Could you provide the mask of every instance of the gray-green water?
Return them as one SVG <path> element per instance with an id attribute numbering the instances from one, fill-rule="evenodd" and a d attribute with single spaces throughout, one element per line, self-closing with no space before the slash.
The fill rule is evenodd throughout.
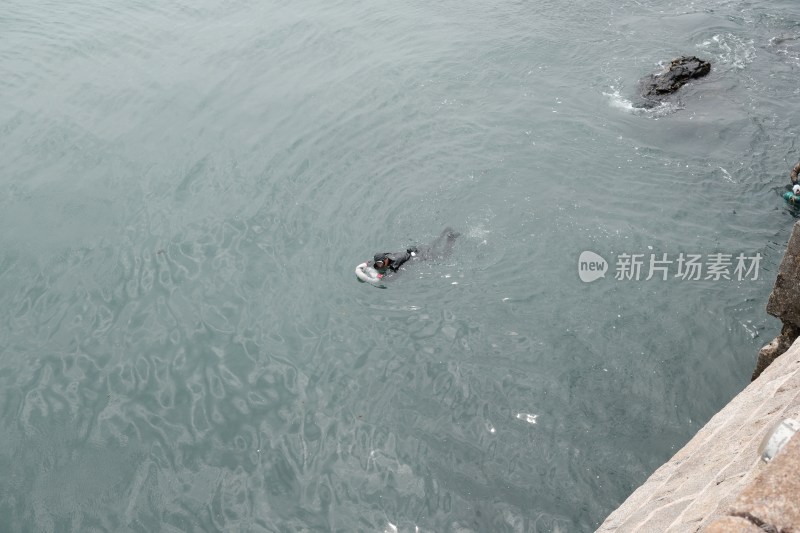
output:
<path id="1" fill-rule="evenodd" d="M 763 311 L 793 218 L 778 196 L 798 155 L 800 14 L 794 1 L 406 2 L 327 1 L 57 2 L 2 0 L 0 15 L 0 531 L 18 531 L 590 531 L 748 381 L 758 347 L 772 338 L 779 324 Z M 620 253 L 762 253 L 760 279 L 742 281 L 615 281 L 613 261 Z M 712 60 L 712 75 L 682 90 L 681 107 L 639 113 L 628 106 L 637 79 L 681 52 Z M 415 265 L 383 291 L 355 281 L 353 267 L 376 252 L 429 241 L 447 224 L 463 233 L 450 259 Z M 577 278 L 578 254 L 591 249 L 612 262 L 607 278 L 586 285 Z"/>

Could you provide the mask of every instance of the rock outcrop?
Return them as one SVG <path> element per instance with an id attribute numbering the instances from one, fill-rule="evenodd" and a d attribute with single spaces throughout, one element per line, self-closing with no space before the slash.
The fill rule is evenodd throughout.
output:
<path id="1" fill-rule="evenodd" d="M 756 366 L 751 377 L 751 381 L 756 379 L 774 360 L 788 350 L 794 341 L 800 334 L 800 328 L 792 324 L 784 323 L 782 330 L 779 336 L 759 350 Z"/>
<path id="2" fill-rule="evenodd" d="M 706 76 L 711 71 L 711 64 L 694 56 L 682 56 L 672 60 L 665 70 L 650 75 L 640 80 L 639 85 L 640 96 L 644 99 L 643 106 L 647 107 L 655 105 L 666 97 L 674 93 L 691 80 Z"/>
<path id="3" fill-rule="evenodd" d="M 759 351 L 756 367 L 752 375 L 753 381 L 800 336 L 800 221 L 794 225 L 783 259 L 780 265 L 775 284 L 769 298 L 766 309 L 768 313 L 780 319 L 783 324 L 781 334 Z"/>

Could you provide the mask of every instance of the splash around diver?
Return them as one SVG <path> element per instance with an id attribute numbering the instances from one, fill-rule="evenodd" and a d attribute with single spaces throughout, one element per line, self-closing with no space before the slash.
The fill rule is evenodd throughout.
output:
<path id="1" fill-rule="evenodd" d="M 374 254 L 373 260 L 360 263 L 355 269 L 355 273 L 358 280 L 381 288 L 386 288 L 386 282 L 390 280 L 403 271 L 414 261 L 444 258 L 450 255 L 456 239 L 460 234 L 447 227 L 441 233 L 429 246 L 421 248 L 412 246 L 401 252 L 381 252 Z"/>

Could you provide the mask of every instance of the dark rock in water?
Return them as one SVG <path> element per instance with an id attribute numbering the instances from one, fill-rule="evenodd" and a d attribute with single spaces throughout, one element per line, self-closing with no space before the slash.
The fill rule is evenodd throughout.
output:
<path id="1" fill-rule="evenodd" d="M 707 75 L 711 69 L 710 63 L 693 56 L 682 56 L 672 60 L 669 65 L 664 71 L 649 75 L 640 81 L 640 95 L 649 102 L 657 102 L 676 91 L 691 80 Z"/>

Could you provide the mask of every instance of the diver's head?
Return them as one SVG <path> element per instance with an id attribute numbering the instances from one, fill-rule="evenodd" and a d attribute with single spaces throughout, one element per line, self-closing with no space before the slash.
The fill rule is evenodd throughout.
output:
<path id="1" fill-rule="evenodd" d="M 389 258 L 389 254 L 385 253 L 376 253 L 374 256 L 374 261 L 373 266 L 377 269 L 384 269 L 388 267 L 391 263 L 391 259 Z"/>
<path id="2" fill-rule="evenodd" d="M 795 184 L 793 187 L 792 191 L 794 195 L 800 195 L 800 184 Z"/>

